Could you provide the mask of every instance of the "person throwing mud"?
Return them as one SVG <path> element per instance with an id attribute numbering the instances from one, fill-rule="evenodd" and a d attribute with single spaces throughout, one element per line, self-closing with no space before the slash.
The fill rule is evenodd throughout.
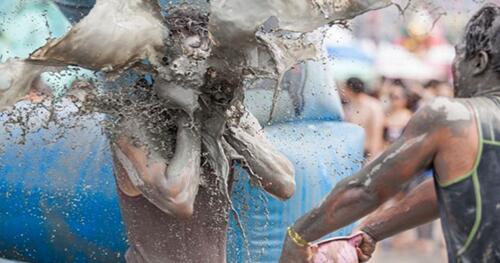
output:
<path id="1" fill-rule="evenodd" d="M 126 80 L 125 87 L 121 87 L 121 80 L 106 90 L 110 93 L 103 102 L 98 97 L 88 101 L 88 108 L 107 113 L 113 125 L 106 125 L 113 152 L 113 162 L 122 215 L 126 227 L 129 247 L 125 255 L 125 260 L 130 263 L 157 262 L 226 262 L 226 237 L 230 208 L 230 196 L 231 174 L 227 179 L 222 172 L 226 170 L 223 164 L 228 163 L 227 173 L 235 162 L 248 169 L 255 178 L 255 182 L 277 198 L 286 199 L 291 197 L 295 189 L 293 164 L 267 141 L 257 120 L 239 103 L 229 104 L 235 100 L 231 83 L 225 82 L 226 88 L 219 88 L 217 77 L 206 76 L 207 62 L 211 47 L 207 29 L 208 25 L 208 16 L 197 9 L 184 5 L 167 10 L 169 15 L 164 18 L 168 25 L 170 41 L 162 61 L 162 65 L 152 83 L 140 78 L 132 87 L 126 87 L 135 81 L 135 75 Z M 82 2 L 70 9 L 67 1 L 58 1 L 65 3 L 66 15 L 79 14 Z M 213 153 L 224 149 L 228 156 Z"/>
<path id="2" fill-rule="evenodd" d="M 226 235 L 231 205 L 230 197 L 231 173 L 227 179 L 222 169 L 224 163 L 231 165 L 238 161 L 254 175 L 257 183 L 274 196 L 283 199 L 289 199 L 295 190 L 294 169 L 290 161 L 267 141 L 257 120 L 238 102 L 231 108 L 229 103 L 233 98 L 230 89 L 218 89 L 211 94 L 213 82 L 206 83 L 202 68 L 206 68 L 206 56 L 211 46 L 206 33 L 207 17 L 194 9 L 186 7 L 169 10 L 168 17 L 170 36 L 174 40 L 168 50 L 169 56 L 163 73 L 177 78 L 155 79 L 154 87 L 145 87 L 144 92 L 155 90 L 154 94 L 128 98 L 134 103 L 145 99 L 152 107 L 134 115 L 126 114 L 119 124 L 113 137 L 114 163 L 122 214 L 126 226 L 129 246 L 125 258 L 128 263 L 159 262 L 226 262 Z M 219 146 L 229 155 L 213 157 Z M 179 73 L 186 66 L 191 74 Z"/>
<path id="3" fill-rule="evenodd" d="M 281 257 L 281 263 L 308 262 L 313 255 L 313 248 L 310 244 L 324 236 L 367 215 L 397 193 L 420 172 L 428 168 L 434 169 L 437 198 L 429 200 L 429 190 L 434 184 L 426 182 L 413 192 L 406 204 L 412 204 L 406 209 L 392 210 L 395 217 L 379 216 L 379 221 L 366 224 L 362 231 L 365 238 L 358 247 L 359 261 L 365 261 L 370 258 L 375 242 L 393 233 L 427 222 L 440 215 L 447 246 L 449 262 L 500 262 L 500 247 L 497 242 L 500 235 L 500 179 L 498 172 L 500 161 L 500 113 L 500 6 L 486 5 L 475 14 L 467 24 L 464 38 L 457 47 L 453 73 L 456 99 L 438 98 L 417 112 L 400 138 L 382 155 L 354 176 L 339 183 L 323 203 L 300 219 L 288 231 Z M 413 220 L 400 220 L 402 215 Z"/>

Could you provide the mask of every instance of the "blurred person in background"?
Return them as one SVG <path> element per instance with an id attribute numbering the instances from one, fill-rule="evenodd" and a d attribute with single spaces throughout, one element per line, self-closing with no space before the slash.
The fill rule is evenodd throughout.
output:
<path id="1" fill-rule="evenodd" d="M 390 96 L 389 94 L 390 106 L 388 112 L 387 111 L 384 127 L 384 137 L 387 147 L 394 142 L 402 135 L 405 128 L 412 116 L 412 112 L 408 108 L 408 95 L 402 82 L 400 81 L 394 81 L 390 88 Z"/>
<path id="2" fill-rule="evenodd" d="M 448 82 L 442 81 L 444 82 L 440 82 L 436 87 L 436 96 L 439 97 L 444 97 L 453 98 L 454 96 L 453 86 Z"/>
<path id="3" fill-rule="evenodd" d="M 365 147 L 365 157 L 369 160 L 377 156 L 383 149 L 383 133 L 384 115 L 383 108 L 379 100 L 370 96 L 365 93 L 365 84 L 360 78 L 349 78 L 345 83 L 342 94 L 343 100 L 343 105 L 347 121 L 359 125 L 364 129 L 366 134 Z"/>
<path id="4" fill-rule="evenodd" d="M 420 108 L 431 102 L 433 98 L 440 97 L 446 97 L 450 98 L 454 97 L 452 85 L 448 81 L 432 80 L 424 85 L 422 89 L 416 89 L 412 90 L 420 97 L 417 107 Z"/>
<path id="5" fill-rule="evenodd" d="M 389 98 L 390 92 L 390 86 L 392 86 L 392 80 L 389 79 L 383 76 L 381 76 L 376 82 L 373 86 L 373 88 L 370 94 L 371 96 L 375 98 L 381 103 L 384 114 L 389 110 L 390 106 L 390 102 Z"/>
<path id="6" fill-rule="evenodd" d="M 420 108 L 431 102 L 437 95 L 436 89 L 441 83 L 441 81 L 437 80 L 430 80 L 422 86 L 422 89 L 416 90 L 414 91 L 420 96 L 420 100 L 418 104 L 418 108 Z"/>

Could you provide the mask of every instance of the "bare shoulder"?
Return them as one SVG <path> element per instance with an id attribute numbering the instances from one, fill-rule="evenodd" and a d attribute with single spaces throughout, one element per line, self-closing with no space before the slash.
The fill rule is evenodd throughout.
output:
<path id="1" fill-rule="evenodd" d="M 370 106 L 371 108 L 382 109 L 382 103 L 377 99 L 373 97 L 368 95 L 364 95 L 364 102 Z"/>
<path id="2" fill-rule="evenodd" d="M 469 107 L 466 103 L 464 99 L 439 98 L 436 98 L 430 102 L 428 106 L 430 110 L 435 112 L 445 119 L 444 120 L 449 122 L 464 121 L 470 121 L 474 118 L 472 112 Z"/>
<path id="3" fill-rule="evenodd" d="M 413 117 L 408 127 L 409 130 L 424 132 L 431 132 L 443 129 L 449 129 L 454 133 L 462 133 L 464 129 L 468 127 L 474 121 L 474 116 L 469 107 L 463 99 L 437 98 L 421 108 Z"/>
<path id="4" fill-rule="evenodd" d="M 384 110 L 383 109 L 382 103 L 377 99 L 368 95 L 366 95 L 365 94 L 363 103 L 365 104 L 372 114 L 383 114 Z"/>

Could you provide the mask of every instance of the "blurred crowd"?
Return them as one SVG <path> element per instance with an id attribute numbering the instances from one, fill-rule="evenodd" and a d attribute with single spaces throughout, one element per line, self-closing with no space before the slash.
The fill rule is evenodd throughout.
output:
<path id="1" fill-rule="evenodd" d="M 381 33 L 373 37 L 365 31 L 374 23 L 384 19 L 384 14 L 374 13 L 369 17 L 357 22 L 353 31 L 336 30 L 332 39 L 327 40 L 327 48 L 339 75 L 337 79 L 340 90 L 346 121 L 356 124 L 364 128 L 366 136 L 365 143 L 365 164 L 376 158 L 402 135 L 413 114 L 436 97 L 453 97 L 452 72 L 451 66 L 454 54 L 453 46 L 457 33 L 443 30 L 451 27 L 435 20 L 437 14 L 433 14 L 424 6 L 420 6 L 413 16 L 408 16 L 400 31 L 391 38 L 381 39 Z M 435 262 L 443 262 L 444 242 L 439 232 L 440 224 L 435 222 L 404 233 L 382 243 L 382 246 L 389 250 L 400 251 L 417 251 L 418 255 L 435 257 Z M 404 197 L 405 193 L 424 181 L 433 179 L 433 171 L 429 170 L 422 173 L 393 199 L 380 209 L 385 209 Z"/>
<path id="2" fill-rule="evenodd" d="M 366 133 L 365 154 L 368 161 L 376 157 L 401 136 L 408 122 L 416 111 L 435 97 L 453 97 L 452 76 L 452 65 L 457 32 L 452 32 L 450 25 L 446 24 L 446 19 L 440 19 L 442 14 L 431 4 L 424 2 L 419 5 L 409 7 L 405 16 L 398 15 L 397 8 L 380 10 L 361 17 L 353 22 L 352 28 L 348 29 L 338 27 L 331 30 L 327 36 L 325 45 L 329 55 L 333 60 L 334 73 L 341 91 L 346 120 L 364 127 Z M 397 32 L 381 34 L 368 34 L 367 29 L 375 25 L 385 25 L 392 23 L 391 30 L 398 29 Z M 378 26 L 378 31 L 383 30 Z"/>
<path id="3" fill-rule="evenodd" d="M 363 127 L 366 133 L 365 150 L 365 155 L 368 161 L 375 158 L 403 134 L 404 129 L 415 112 L 428 102 L 437 97 L 453 97 L 453 89 L 452 84 L 446 81 L 432 80 L 425 83 L 410 80 L 381 78 L 378 84 L 372 90 L 367 90 L 366 85 L 362 80 L 356 77 L 351 77 L 342 84 L 342 90 L 341 94 L 346 120 L 347 121 Z"/>

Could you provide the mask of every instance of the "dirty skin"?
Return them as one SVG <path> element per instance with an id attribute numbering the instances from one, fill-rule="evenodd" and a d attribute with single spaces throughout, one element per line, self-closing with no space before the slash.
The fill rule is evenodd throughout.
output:
<path id="1" fill-rule="evenodd" d="M 315 240 L 319 238 L 325 233 L 331 232 L 347 224 L 356 219 L 368 214 L 399 191 L 401 186 L 406 184 L 413 176 L 433 165 L 439 174 L 440 180 L 446 181 L 450 175 L 462 170 L 466 170 L 473 166 L 473 162 L 463 161 L 465 158 L 446 159 L 436 158 L 433 153 L 435 153 L 437 136 L 447 136 L 457 141 L 470 140 L 468 136 L 473 126 L 474 118 L 466 103 L 459 100 L 437 99 L 419 111 L 409 124 L 401 139 L 395 142 L 385 153 L 354 176 L 346 179 L 338 184 L 323 204 L 298 221 L 295 226 L 307 240 Z M 472 138 L 472 143 L 477 142 L 477 138 Z M 472 157 L 477 153 L 470 153 Z M 464 149 L 462 153 L 468 151 Z"/>

